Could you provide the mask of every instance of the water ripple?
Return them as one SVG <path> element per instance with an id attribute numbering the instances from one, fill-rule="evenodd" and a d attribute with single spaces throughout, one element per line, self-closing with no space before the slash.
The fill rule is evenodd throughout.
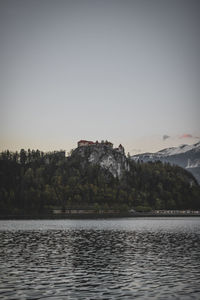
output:
<path id="1" fill-rule="evenodd" d="M 190 226 L 180 230 L 180 226 L 171 229 L 166 226 L 166 230 L 154 227 L 146 229 L 134 225 L 132 230 L 123 229 L 121 224 L 120 230 L 115 228 L 104 228 L 87 226 L 50 230 L 34 230 L 0 230 L 0 270 L 1 274 L 0 291 L 0 298 L 7 300 L 21 299 L 60 300 L 65 299 L 69 300 L 76 299 L 174 299 L 200 299 L 200 293 L 200 237 L 199 224 L 195 223 L 194 227 Z"/>

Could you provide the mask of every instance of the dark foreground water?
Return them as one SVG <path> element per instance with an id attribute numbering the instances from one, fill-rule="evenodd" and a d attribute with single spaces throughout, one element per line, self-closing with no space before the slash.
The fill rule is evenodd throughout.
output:
<path id="1" fill-rule="evenodd" d="M 200 299 L 200 218 L 155 218 L 141 219 L 84 220 L 18 221 L 0 221 L 0 299 L 49 299 L 53 300 L 72 299 L 147 299 Z"/>

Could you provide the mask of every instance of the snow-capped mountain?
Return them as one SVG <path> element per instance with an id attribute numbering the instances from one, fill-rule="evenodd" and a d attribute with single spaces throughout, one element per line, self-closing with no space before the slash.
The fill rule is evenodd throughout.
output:
<path id="1" fill-rule="evenodd" d="M 164 149 L 159 151 L 155 153 L 145 153 L 132 156 L 131 158 L 136 161 L 141 161 L 145 162 L 150 161 L 157 161 L 159 160 L 163 162 L 168 162 L 171 164 L 175 164 L 180 166 L 186 169 L 192 173 L 200 184 L 200 142 L 197 143 L 192 145 L 181 145 L 178 147 L 173 147 Z"/>

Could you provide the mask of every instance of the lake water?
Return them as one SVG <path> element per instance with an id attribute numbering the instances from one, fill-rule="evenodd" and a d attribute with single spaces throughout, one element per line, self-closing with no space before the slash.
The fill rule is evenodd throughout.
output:
<path id="1" fill-rule="evenodd" d="M 68 220 L 0 221 L 0 299 L 38 299 L 42 300 L 101 299 L 123 299 L 200 299 L 200 218 L 130 218 L 128 219 L 86 220 Z"/>

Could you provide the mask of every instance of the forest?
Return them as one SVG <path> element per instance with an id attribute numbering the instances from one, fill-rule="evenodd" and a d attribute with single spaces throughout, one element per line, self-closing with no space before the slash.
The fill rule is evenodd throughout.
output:
<path id="1" fill-rule="evenodd" d="M 93 165 L 79 156 L 69 155 L 65 157 L 65 151 L 57 151 L 45 153 L 38 150 L 26 150 L 23 149 L 19 152 L 4 151 L 0 153 L 0 215 L 34 215 L 51 214 L 55 208 L 60 208 L 64 213 L 66 209 L 73 208 L 82 208 L 93 207 L 96 211 L 112 209 L 116 211 L 125 212 L 131 209 L 138 211 L 150 211 L 156 209 L 200 209 L 200 187 L 192 174 L 177 166 L 173 166 L 159 162 L 150 163 L 134 162 L 129 158 L 130 171 L 125 172 L 121 178 L 116 178 L 107 170 L 102 168 L 98 165 Z"/>

